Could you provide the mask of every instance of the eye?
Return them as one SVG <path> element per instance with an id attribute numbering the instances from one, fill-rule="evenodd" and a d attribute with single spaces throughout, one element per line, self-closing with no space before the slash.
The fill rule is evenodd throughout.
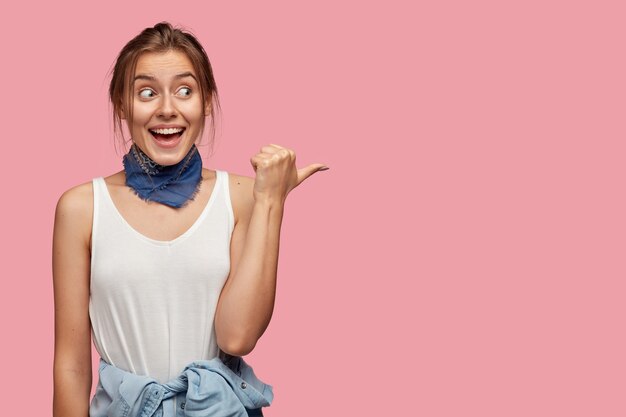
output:
<path id="1" fill-rule="evenodd" d="M 144 89 L 139 92 L 139 96 L 143 98 L 150 98 L 153 96 L 149 95 L 150 94 L 155 93 L 150 89 Z M 143 94 L 145 93 L 149 93 L 147 94 Z"/>
<path id="2" fill-rule="evenodd" d="M 183 95 L 187 96 L 191 95 L 192 90 L 188 87 L 182 87 L 179 91 L 179 92 L 181 91 L 185 93 Z"/>

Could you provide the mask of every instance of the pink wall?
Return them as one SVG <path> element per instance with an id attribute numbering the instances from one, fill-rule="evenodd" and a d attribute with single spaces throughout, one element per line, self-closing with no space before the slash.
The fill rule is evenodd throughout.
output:
<path id="1" fill-rule="evenodd" d="M 450 1 L 182 2 L 112 0 L 104 3 L 18 2 L 3 12 L 1 81 L 3 190 L 0 312 L 5 336 L 0 347 L 4 415 L 51 415 L 54 318 L 51 264 L 52 231 L 55 203 L 65 189 L 121 169 L 121 156 L 114 152 L 108 112 L 106 74 L 123 44 L 145 27 L 165 19 L 193 30 L 203 43 L 213 63 L 223 108 L 222 128 L 214 157 L 204 159 L 205 166 L 253 176 L 249 160 L 263 144 L 276 143 L 296 150 L 300 166 L 323 161 L 332 169 L 315 174 L 289 196 L 282 231 L 277 301 L 272 322 L 249 359 L 258 375 L 274 386 L 276 397 L 266 416 L 625 416 L 626 346 L 624 332 L 626 263 L 625 128 L 624 3 L 605 1 Z"/>

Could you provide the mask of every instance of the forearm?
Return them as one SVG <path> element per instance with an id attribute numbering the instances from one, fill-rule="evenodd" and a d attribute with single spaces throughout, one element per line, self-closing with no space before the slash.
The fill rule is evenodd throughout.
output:
<path id="1" fill-rule="evenodd" d="M 53 414 L 53 417 L 88 417 L 89 411 L 90 396 L 92 381 L 92 375 L 90 369 L 88 372 L 62 371 L 54 370 L 54 377 Z"/>
<path id="2" fill-rule="evenodd" d="M 273 311 L 275 297 L 279 248 L 280 232 L 284 208 L 284 202 L 264 200 L 255 202 L 249 224 L 241 259 L 230 284 L 224 291 L 219 319 L 216 323 L 216 331 L 219 331 L 222 338 L 246 353 L 251 351 L 269 324 Z"/>

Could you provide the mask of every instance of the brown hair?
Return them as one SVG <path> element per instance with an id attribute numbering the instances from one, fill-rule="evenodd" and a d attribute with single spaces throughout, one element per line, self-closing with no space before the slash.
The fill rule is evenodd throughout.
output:
<path id="1" fill-rule="evenodd" d="M 123 136 L 121 113 L 123 109 L 128 125 L 132 125 L 133 116 L 132 109 L 134 76 L 138 59 L 142 53 L 151 52 L 165 52 L 172 50 L 183 52 L 189 57 L 198 78 L 203 106 L 210 99 L 211 133 L 210 152 L 212 152 L 215 135 L 215 119 L 216 109 L 220 109 L 218 93 L 211 65 L 205 50 L 193 34 L 180 28 L 176 28 L 167 22 L 160 22 L 153 27 L 145 29 L 125 45 L 118 55 L 111 74 L 111 80 L 109 88 L 109 96 L 113 109 L 113 118 L 114 136 L 121 136 L 121 144 L 125 145 L 128 141 Z M 205 126 L 205 119 L 202 120 L 200 136 L 201 139 Z"/>

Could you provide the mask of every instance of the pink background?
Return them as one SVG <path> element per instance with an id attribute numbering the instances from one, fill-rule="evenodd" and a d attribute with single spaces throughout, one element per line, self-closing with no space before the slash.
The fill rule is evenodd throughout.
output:
<path id="1" fill-rule="evenodd" d="M 107 100 L 107 73 L 122 45 L 144 28 L 165 19 L 193 30 L 205 47 L 212 62 L 222 102 L 222 127 L 214 156 L 204 160 L 205 166 L 253 176 L 249 159 L 263 144 L 276 143 L 296 150 L 299 166 L 323 161 L 331 170 L 314 174 L 290 195 L 283 224 L 276 308 L 271 325 L 247 359 L 261 378 L 273 385 L 276 397 L 266 416 L 626 416 L 626 341 L 624 335 L 626 222 L 625 173 L 625 32 L 623 3 L 615 1 L 467 1 L 155 2 L 18 2 L 3 11 L 2 96 L 3 230 L 0 307 L 3 334 L 1 391 L 4 415 L 51 415 L 54 318 L 51 264 L 52 229 L 56 202 L 66 188 L 121 170 L 121 156 L 114 152 Z"/>

